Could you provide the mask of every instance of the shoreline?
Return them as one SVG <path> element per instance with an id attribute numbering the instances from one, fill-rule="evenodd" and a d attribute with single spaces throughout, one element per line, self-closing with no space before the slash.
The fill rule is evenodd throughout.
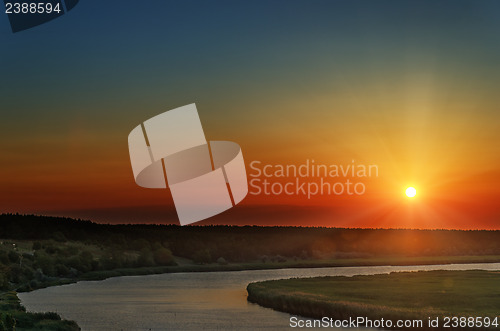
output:
<path id="1" fill-rule="evenodd" d="M 357 321 L 361 316 L 365 321 L 388 322 L 381 327 L 387 329 L 402 329 L 400 323 L 420 321 L 421 325 L 413 326 L 422 329 L 445 329 L 450 327 L 452 318 L 465 322 L 470 327 L 471 318 L 474 318 L 472 329 L 497 327 L 500 322 L 498 311 L 500 303 L 496 298 L 500 293 L 497 285 L 500 280 L 499 270 L 434 270 L 414 272 L 392 272 L 388 274 L 362 275 L 349 277 L 343 276 L 335 276 L 273 280 L 250 283 L 247 287 L 248 301 L 267 308 L 321 322 L 326 318 L 332 321 Z M 481 321 L 477 322 L 475 316 L 481 316 Z M 436 324 L 428 325 L 431 318 Z M 488 320 L 488 325 L 483 322 L 483 318 Z M 354 327 L 368 327 L 362 324 Z M 442 283 L 445 279 L 449 283 Z"/>
<path id="2" fill-rule="evenodd" d="M 133 268 L 120 268 L 111 270 L 97 271 L 93 271 L 86 273 L 74 278 L 60 278 L 41 283 L 35 288 L 25 290 L 22 286 L 13 290 L 19 293 L 29 292 L 44 288 L 55 286 L 72 284 L 81 281 L 97 281 L 104 280 L 109 278 L 127 276 L 140 276 L 171 273 L 208 272 L 240 271 L 255 270 L 295 269 L 312 268 L 356 267 L 379 266 L 414 266 L 437 265 L 464 264 L 491 263 L 500 263 L 500 256 L 495 255 L 487 256 L 447 256 L 425 257 L 404 257 L 368 258 L 346 259 L 322 260 L 278 262 L 268 263 L 255 262 L 243 263 L 235 263 L 223 265 L 214 263 L 197 265 L 195 264 L 190 264 L 171 266 L 164 266 Z"/>
<path id="3" fill-rule="evenodd" d="M 210 272 L 238 271 L 253 270 L 268 270 L 289 269 L 318 268 L 353 267 L 386 266 L 410 266 L 472 264 L 481 264 L 500 263 L 500 256 L 480 256 L 468 257 L 458 256 L 456 257 L 420 257 L 416 258 L 356 259 L 348 259 L 338 260 L 334 263 L 330 262 L 320 261 L 285 263 L 245 263 L 230 265 L 220 265 L 216 264 L 202 265 L 183 265 L 159 267 L 125 268 L 106 271 L 90 272 L 73 279 L 60 279 L 45 283 L 41 283 L 42 286 L 26 291 L 12 292 L 22 307 L 22 303 L 17 294 L 55 286 L 67 285 L 83 281 L 100 281 L 111 278 L 129 276 L 142 276 L 171 273 Z M 26 320 L 35 319 L 39 316 L 50 316 L 52 320 L 51 323 L 59 323 L 78 328 L 76 322 L 62 319 L 57 313 L 47 312 L 40 313 L 26 312 L 21 309 L 16 312 L 16 316 Z M 274 309 L 274 307 L 266 307 Z M 5 295 L 7 292 L 0 295 Z"/>

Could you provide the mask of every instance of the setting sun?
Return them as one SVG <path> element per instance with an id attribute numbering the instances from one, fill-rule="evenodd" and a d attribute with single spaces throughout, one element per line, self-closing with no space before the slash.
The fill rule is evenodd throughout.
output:
<path id="1" fill-rule="evenodd" d="M 411 198 L 415 196 L 416 194 L 416 189 L 413 187 L 408 187 L 406 190 L 406 195 Z"/>

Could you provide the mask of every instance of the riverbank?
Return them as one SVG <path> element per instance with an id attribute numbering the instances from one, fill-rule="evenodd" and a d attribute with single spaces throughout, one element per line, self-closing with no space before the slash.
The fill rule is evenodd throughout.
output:
<path id="1" fill-rule="evenodd" d="M 229 271 L 258 270 L 264 270 L 294 268 L 351 267 L 356 267 L 384 265 L 402 266 L 411 265 L 430 265 L 459 263 L 463 264 L 472 263 L 487 263 L 500 262 L 500 256 L 464 256 L 460 257 L 420 257 L 402 258 L 398 257 L 376 258 L 350 259 L 320 260 L 275 262 L 261 263 L 263 262 L 231 264 L 222 265 L 218 264 L 213 264 L 199 265 L 187 263 L 184 261 L 175 266 L 132 268 L 124 268 L 106 271 L 90 272 L 83 274 L 76 278 L 57 278 L 37 283 L 38 288 L 68 284 L 84 280 L 92 280 L 93 281 L 102 280 L 113 277 L 158 274 L 188 272 L 206 272 Z M 75 322 L 62 320 L 60 316 L 55 313 L 35 314 L 26 312 L 22 309 L 17 309 L 16 314 L 12 315 L 18 322 L 18 326 L 30 325 L 31 321 L 38 323 L 33 325 L 43 325 L 43 330 L 73 330 L 72 328 L 63 328 L 69 325 L 75 330 L 79 330 Z M 10 299 L 19 302 L 15 292 L 3 293 L 2 297 L 7 294 Z M 33 288 L 24 288 L 30 292 Z M 269 308 L 281 309 L 272 306 Z"/>
<path id="2" fill-rule="evenodd" d="M 281 262 L 265 262 L 232 263 L 222 264 L 214 263 L 206 264 L 184 263 L 171 266 L 164 266 L 133 268 L 121 268 L 110 270 L 88 272 L 73 278 L 53 277 L 43 282 L 37 283 L 35 288 L 29 288 L 19 287 L 18 292 L 24 292 L 47 287 L 68 284 L 84 280 L 103 280 L 112 277 L 145 275 L 169 273 L 190 272 L 213 272 L 230 271 L 261 270 L 295 268 L 355 267 L 370 266 L 398 266 L 421 265 L 460 264 L 485 263 L 500 263 L 500 256 L 496 255 L 489 256 L 446 256 L 424 257 L 386 257 L 372 258 L 338 259 L 300 260 L 296 261 L 292 260 Z"/>
<path id="3" fill-rule="evenodd" d="M 444 317 L 448 316 L 489 318 L 491 323 L 496 320 L 500 324 L 499 312 L 500 308 L 500 272 L 475 270 L 471 271 L 439 271 L 402 272 L 380 275 L 345 277 L 340 276 L 269 281 L 248 284 L 248 301 L 276 310 L 306 317 L 315 318 L 327 317 L 340 320 L 348 318 L 366 317 L 373 320 L 388 319 L 392 321 L 414 319 L 422 320 L 425 327 L 429 317 L 440 318 L 440 328 L 444 328 Z"/>
<path id="4" fill-rule="evenodd" d="M 56 313 L 49 312 L 45 313 L 36 313 L 26 312 L 26 310 L 20 303 L 20 301 L 15 292 L 5 292 L 0 294 L 0 330 L 15 330 L 19 331 L 28 330 L 56 330 L 75 331 L 80 330 L 76 322 L 72 321 L 64 320 Z"/>
<path id="5" fill-rule="evenodd" d="M 111 277 L 168 273 L 254 270 L 391 265 L 395 266 L 445 264 L 488 263 L 500 262 L 500 231 L 413 230 L 276 227 L 193 226 L 185 227 L 166 225 L 109 225 L 71 219 L 30 215 L 2 214 L 0 218 L 0 233 L 4 234 L 0 241 L 0 291 L 26 292 L 46 287 L 73 283 L 83 280 L 103 280 Z M 461 242 L 458 246 L 450 247 L 449 242 Z"/>

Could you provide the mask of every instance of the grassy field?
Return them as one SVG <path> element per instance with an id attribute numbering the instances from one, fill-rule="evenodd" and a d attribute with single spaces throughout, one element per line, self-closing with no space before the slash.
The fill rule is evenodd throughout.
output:
<path id="1" fill-rule="evenodd" d="M 320 318 L 325 316 L 337 319 L 363 316 L 373 319 L 389 319 L 393 320 L 414 318 L 427 321 L 428 317 L 458 316 L 487 317 L 493 318 L 500 316 L 500 272 L 496 272 L 473 270 L 475 271 L 437 271 L 405 272 L 380 275 L 345 277 L 325 277 L 268 281 L 248 284 L 248 301 L 278 310 L 307 317 Z"/>

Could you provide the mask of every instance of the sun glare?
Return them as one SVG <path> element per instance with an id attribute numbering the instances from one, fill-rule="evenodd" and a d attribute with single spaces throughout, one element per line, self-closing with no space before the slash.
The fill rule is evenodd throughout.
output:
<path id="1" fill-rule="evenodd" d="M 413 187 L 408 187 L 406 190 L 406 196 L 411 198 L 414 197 L 415 197 L 416 193 L 416 189 Z"/>

